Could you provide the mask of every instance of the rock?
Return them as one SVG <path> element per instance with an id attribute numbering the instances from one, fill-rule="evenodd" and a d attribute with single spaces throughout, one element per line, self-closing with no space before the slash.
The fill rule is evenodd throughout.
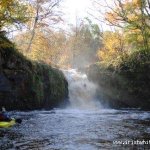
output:
<path id="1" fill-rule="evenodd" d="M 145 63 L 142 65 L 137 65 L 135 69 L 133 70 L 129 68 L 124 70 L 115 69 L 107 67 L 105 67 L 100 64 L 94 64 L 89 67 L 87 71 L 89 80 L 90 80 L 98 84 L 99 88 L 97 92 L 97 96 L 98 98 L 104 106 L 108 106 L 114 108 L 133 108 L 150 109 L 150 104 L 149 106 L 150 100 L 150 82 L 148 82 L 150 79 L 150 64 Z"/>
<path id="2" fill-rule="evenodd" d="M 11 85 L 9 81 L 4 74 L 1 73 L 0 76 L 0 93 L 5 92 L 10 92 L 11 90 Z"/>
<path id="3" fill-rule="evenodd" d="M 0 37 L 3 41 L 7 42 L 11 46 L 4 47 L 0 47 L 0 107 L 5 106 L 7 110 L 16 110 L 14 109 L 23 110 L 43 109 L 44 108 L 49 109 L 60 106 L 61 105 L 65 103 L 68 103 L 68 84 L 62 72 L 62 71 L 42 63 L 34 62 L 32 62 L 23 56 L 15 49 L 13 45 L 7 38 L 2 35 L 0 35 Z"/>

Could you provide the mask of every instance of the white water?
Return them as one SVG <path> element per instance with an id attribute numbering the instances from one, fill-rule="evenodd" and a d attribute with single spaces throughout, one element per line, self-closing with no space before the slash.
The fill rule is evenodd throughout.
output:
<path id="1" fill-rule="evenodd" d="M 71 104 L 71 108 L 80 109 L 86 109 L 91 110 L 100 109 L 101 107 L 100 103 L 97 99 L 96 101 L 96 95 L 97 85 L 96 85 L 88 80 L 87 75 L 83 73 L 79 72 L 78 73 L 75 69 L 71 69 L 69 70 L 65 70 L 63 71 L 68 81 L 69 95 L 69 99 Z"/>
<path id="2" fill-rule="evenodd" d="M 137 139 L 141 141 L 145 139 L 149 140 L 150 134 L 150 112 L 141 111 L 135 110 L 115 110 L 111 109 L 91 110 L 63 109 L 55 109 L 50 111 L 42 111 L 20 112 L 12 112 L 11 116 L 16 117 L 23 118 L 22 124 L 13 127 L 8 129 L 0 130 L 0 150 L 48 150 L 113 150 L 122 150 L 139 149 L 143 150 L 146 149 L 150 149 L 150 145 L 116 145 L 112 142 L 117 140 L 122 141 L 131 140 Z"/>
<path id="3" fill-rule="evenodd" d="M 150 135 L 150 112 L 135 110 L 123 110 L 105 109 L 101 109 L 101 105 L 97 101 L 95 98 L 96 90 L 97 86 L 94 84 L 88 81 L 87 76 L 78 72 L 75 70 L 70 70 L 68 71 L 64 71 L 66 76 L 69 83 L 69 95 L 71 104 L 71 108 L 65 109 L 56 109 L 48 111 L 42 111 L 20 112 L 11 112 L 11 116 L 15 118 L 22 118 L 23 120 L 22 124 L 13 127 L 8 129 L 0 130 L 0 150 L 16 150 L 14 149 L 23 150 L 102 150 L 109 150 L 114 149 L 118 150 L 125 149 L 150 149 L 149 145 L 116 145 L 112 142 L 118 140 L 122 141 L 131 140 L 137 139 L 141 141 L 144 139 L 149 139 Z"/>

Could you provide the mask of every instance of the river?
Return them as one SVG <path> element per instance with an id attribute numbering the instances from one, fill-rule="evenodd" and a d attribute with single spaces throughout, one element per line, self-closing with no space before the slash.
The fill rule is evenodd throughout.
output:
<path id="1" fill-rule="evenodd" d="M 75 69 L 70 71 L 65 73 L 69 83 L 69 96 L 71 105 L 64 109 L 57 108 L 52 110 L 47 111 L 43 110 L 39 111 L 19 112 L 9 112 L 14 117 L 24 118 L 22 124 L 6 129 L 0 129 L 0 150 L 6 149 L 11 150 L 53 150 L 106 150 L 113 149 L 118 150 L 125 149 L 150 149 L 150 144 L 148 144 L 150 137 L 150 111 L 143 111 L 136 109 L 123 109 L 117 110 L 109 108 L 103 108 L 100 103 L 95 97 L 95 94 L 97 86 L 90 82 L 88 80 L 85 74 L 76 73 Z M 115 142 L 123 142 L 119 144 Z M 141 143 L 145 141 L 145 144 Z"/>

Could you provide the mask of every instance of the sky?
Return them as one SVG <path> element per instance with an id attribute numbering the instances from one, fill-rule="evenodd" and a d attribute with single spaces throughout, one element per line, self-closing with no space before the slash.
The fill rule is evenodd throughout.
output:
<path id="1" fill-rule="evenodd" d="M 64 9 L 66 16 L 69 20 L 69 22 L 73 22 L 74 23 L 76 19 L 76 16 L 81 18 L 87 16 L 88 9 L 90 8 L 92 4 L 91 0 L 64 0 L 63 5 L 64 5 Z"/>
<path id="2" fill-rule="evenodd" d="M 97 0 L 100 4 L 98 7 L 98 9 L 93 3 L 94 0 L 61 0 L 60 7 L 58 9 L 63 12 L 63 19 L 64 21 L 59 24 L 56 25 L 52 28 L 58 30 L 62 29 L 68 32 L 69 30 L 70 32 L 70 25 L 76 25 L 76 21 L 77 19 L 79 23 L 81 19 L 82 20 L 86 17 L 87 17 L 94 23 L 98 24 L 100 28 L 101 31 L 110 30 L 111 30 L 110 27 L 103 23 L 99 21 L 98 21 L 92 17 L 92 16 L 88 14 L 91 13 L 98 18 L 100 18 L 104 17 L 102 13 L 97 13 L 96 9 L 97 10 L 99 10 L 104 13 L 105 12 L 105 8 L 101 6 L 100 5 L 105 5 L 106 1 L 107 1 L 108 4 L 112 4 L 110 3 L 114 0 Z M 18 32 L 16 32 L 11 33 L 14 34 Z"/>
<path id="3" fill-rule="evenodd" d="M 87 17 L 93 21 L 91 22 L 98 24 L 103 30 L 107 30 L 111 28 L 110 27 L 94 18 L 90 15 L 89 14 L 89 13 L 92 14 L 97 17 L 102 19 L 103 16 L 104 18 L 103 14 L 106 10 L 104 9 L 107 9 L 99 5 L 98 7 L 100 8 L 96 8 L 96 4 L 95 6 L 93 2 L 95 0 L 63 0 L 62 5 L 61 3 L 62 9 L 62 10 L 64 13 L 64 27 L 66 27 L 66 29 L 69 24 L 74 24 L 75 26 L 76 22 L 76 18 L 77 19 L 79 20 L 84 18 Z M 106 0 L 99 0 L 99 2 L 101 5 L 105 5 Z M 110 4 L 112 0 L 107 0 L 107 4 L 108 3 Z M 102 13 L 97 13 L 99 12 L 95 11 L 99 9 L 101 12 Z"/>

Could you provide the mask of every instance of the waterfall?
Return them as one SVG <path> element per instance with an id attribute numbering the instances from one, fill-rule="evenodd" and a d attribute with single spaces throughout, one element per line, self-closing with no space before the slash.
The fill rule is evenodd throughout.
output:
<path id="1" fill-rule="evenodd" d="M 78 72 L 74 69 L 69 69 L 71 70 L 63 70 L 64 73 L 68 81 L 69 95 L 69 99 L 72 108 L 85 109 L 94 109 L 99 108 L 101 107 L 100 102 L 99 103 L 96 99 L 96 92 L 97 86 L 93 83 L 88 80 L 87 75 L 80 72 Z"/>

